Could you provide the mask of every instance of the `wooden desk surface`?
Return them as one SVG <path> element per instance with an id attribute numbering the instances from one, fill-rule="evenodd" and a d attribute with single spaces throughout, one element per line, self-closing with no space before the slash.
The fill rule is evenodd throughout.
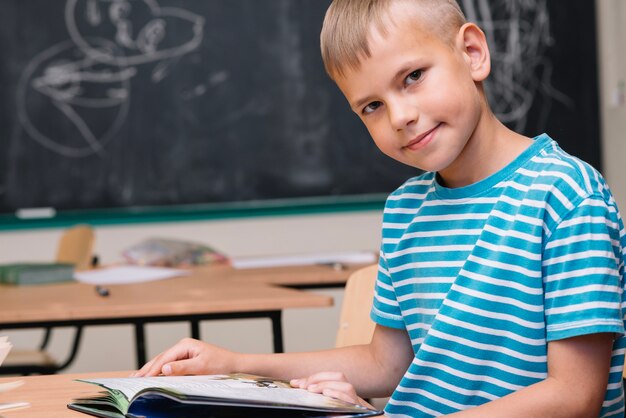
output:
<path id="1" fill-rule="evenodd" d="M 295 267 L 247 270 L 236 270 L 226 265 L 195 268 L 189 276 L 144 283 L 107 286 L 111 294 L 107 297 L 98 296 L 94 286 L 75 282 L 32 286 L 14 286 L 0 285 L 0 324 L 32 322 L 43 320 L 58 321 L 68 320 L 176 315 L 281 310 L 287 308 L 332 306 L 332 297 L 276 286 L 278 284 L 302 285 L 344 282 L 350 274 L 360 266 L 356 266 L 343 270 L 336 270 L 326 266 Z"/>
<path id="2" fill-rule="evenodd" d="M 228 265 L 214 265 L 197 267 L 192 270 L 192 274 L 196 276 L 220 281 L 254 283 L 259 283 L 286 286 L 306 286 L 343 285 L 351 274 L 366 265 L 357 264 L 355 265 L 345 265 L 343 269 L 335 269 L 331 266 L 321 265 L 264 268 L 252 269 L 235 269 Z"/>
<path id="3" fill-rule="evenodd" d="M 5 411 L 0 410 L 0 417 L 9 418 L 41 418 L 45 417 L 64 418 L 84 418 L 90 416 L 85 414 L 69 410 L 66 405 L 74 398 L 96 395 L 101 389 L 93 385 L 73 381 L 79 378 L 112 377 L 127 377 L 131 372 L 105 372 L 58 375 L 0 378 L 0 384 L 17 380 L 23 380 L 24 384 L 18 388 L 0 394 L 0 403 L 19 402 L 29 402 L 31 407 Z"/>

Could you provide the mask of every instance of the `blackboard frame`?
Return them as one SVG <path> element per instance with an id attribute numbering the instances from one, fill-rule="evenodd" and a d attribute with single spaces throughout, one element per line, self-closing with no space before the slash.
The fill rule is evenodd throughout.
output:
<path id="1" fill-rule="evenodd" d="M 273 217 L 352 212 L 382 211 L 387 195 L 383 194 L 355 195 L 357 196 L 298 198 L 215 204 L 178 205 L 174 207 L 141 207 L 83 211 L 64 211 L 57 213 L 50 217 L 38 217 L 30 219 L 25 219 L 13 214 L 0 214 L 0 231 L 23 230 L 67 227 L 78 224 L 89 224 L 95 226 L 104 226 L 109 225 L 204 221 L 259 217 Z"/>

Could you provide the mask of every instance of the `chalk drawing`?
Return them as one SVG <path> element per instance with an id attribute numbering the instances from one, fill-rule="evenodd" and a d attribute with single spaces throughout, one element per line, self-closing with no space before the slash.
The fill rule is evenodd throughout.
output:
<path id="1" fill-rule="evenodd" d="M 202 40 L 204 28 L 204 18 L 181 8 L 161 8 L 155 0 L 92 0 L 86 1 L 68 0 L 65 9 L 65 19 L 68 31 L 72 40 L 89 55 L 99 60 L 121 66 L 130 66 L 168 59 L 189 53 L 197 48 Z M 102 50 L 90 40 L 95 35 L 113 41 L 123 49 L 109 50 Z M 168 38 L 168 28 L 176 32 L 176 39 Z M 143 26 L 135 31 L 133 26 L 144 22 Z M 188 39 L 180 40 L 185 34 Z"/>
<path id="2" fill-rule="evenodd" d="M 156 0 L 67 0 L 65 8 L 65 23 L 70 39 L 49 47 L 32 58 L 22 73 L 17 87 L 17 110 L 20 123 L 29 136 L 43 146 L 63 156 L 74 158 L 105 154 L 104 147 L 115 135 L 126 121 L 132 93 L 132 80 L 141 64 L 155 63 L 151 79 L 154 84 L 163 80 L 180 57 L 198 48 L 203 40 L 204 21 L 202 17 L 181 8 L 160 8 Z"/>
<path id="3" fill-rule="evenodd" d="M 573 100 L 552 86 L 552 64 L 546 56 L 546 51 L 554 42 L 551 34 L 547 0 L 459 0 L 468 20 L 478 24 L 484 31 L 490 46 L 492 62 L 492 71 L 486 83 L 487 94 L 492 108 L 501 121 L 510 125 L 519 132 L 523 132 L 527 125 L 527 119 L 531 106 L 536 105 L 538 97 L 542 95 L 550 99 L 541 101 L 543 107 L 537 114 L 548 115 L 551 100 L 558 101 L 569 107 L 573 107 Z M 544 126 L 540 120 L 538 126 Z"/>

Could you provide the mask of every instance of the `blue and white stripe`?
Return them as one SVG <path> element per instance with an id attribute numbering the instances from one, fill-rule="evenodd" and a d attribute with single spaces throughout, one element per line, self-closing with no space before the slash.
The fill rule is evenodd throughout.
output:
<path id="1" fill-rule="evenodd" d="M 385 207 L 379 274 L 371 317 L 380 325 L 407 330 L 415 350 L 415 358 L 388 404 L 386 411 L 390 416 L 430 417 L 448 414 L 485 403 L 542 380 L 547 376 L 547 344 L 551 341 L 593 333 L 616 333 L 610 375 L 601 417 L 617 416 L 624 411 L 624 395 L 621 383 L 626 341 L 624 337 L 624 258 L 626 243 L 624 227 L 614 200 L 601 175 L 588 165 L 562 151 L 547 135 L 542 135 L 516 159 L 501 171 L 473 185 L 449 190 L 437 184 L 435 173 L 427 173 L 408 181 L 390 196 Z"/>

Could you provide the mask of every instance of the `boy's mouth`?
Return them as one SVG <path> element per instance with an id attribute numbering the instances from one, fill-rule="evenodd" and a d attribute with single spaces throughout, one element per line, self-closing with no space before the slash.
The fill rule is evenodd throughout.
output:
<path id="1" fill-rule="evenodd" d="M 419 135 L 408 143 L 405 147 L 411 150 L 415 150 L 420 148 L 430 142 L 434 136 L 435 131 L 438 129 L 441 124 L 441 122 L 431 129 Z"/>

